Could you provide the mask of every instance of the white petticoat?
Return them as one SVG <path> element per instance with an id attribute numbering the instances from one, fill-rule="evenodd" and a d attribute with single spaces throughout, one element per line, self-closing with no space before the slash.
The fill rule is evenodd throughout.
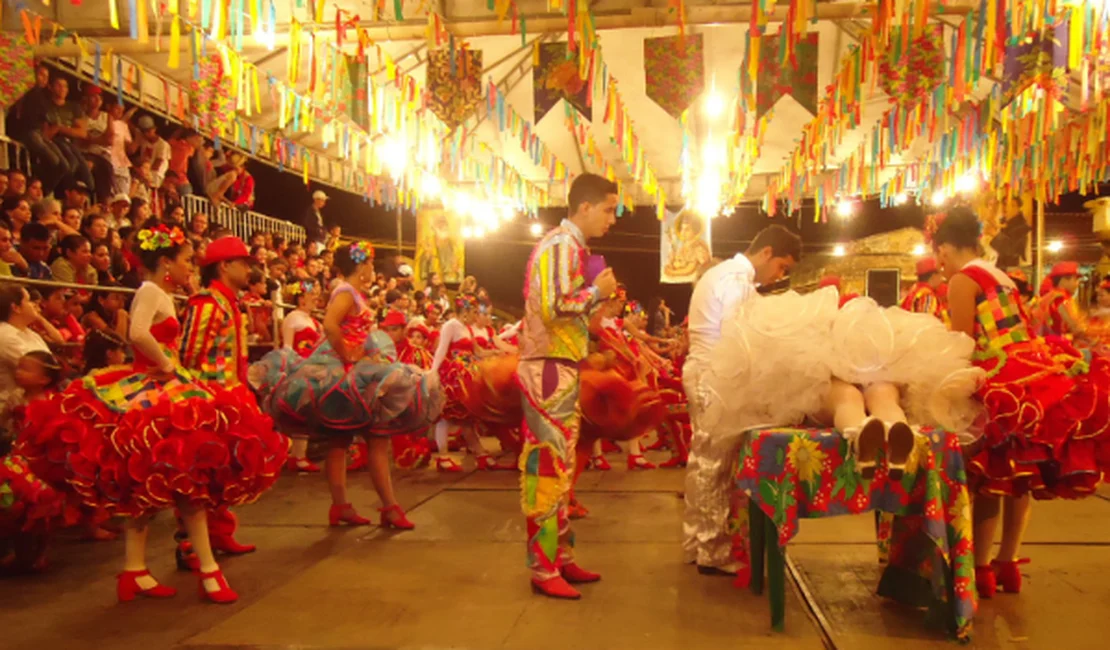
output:
<path id="1" fill-rule="evenodd" d="M 711 368 L 702 381 L 711 397 L 705 413 L 706 428 L 728 434 L 758 421 L 790 426 L 821 411 L 833 377 L 865 387 L 873 383 L 888 382 L 902 387 L 902 403 L 911 424 L 940 425 L 957 432 L 966 428 L 979 412 L 972 398 L 983 373 L 969 363 L 975 341 L 961 333 L 951 332 L 934 316 L 909 312 L 898 308 L 881 308 L 871 298 L 857 297 L 838 309 L 838 293 L 832 286 L 804 295 L 792 292 L 750 299 L 725 321 L 720 342 L 714 350 Z"/>

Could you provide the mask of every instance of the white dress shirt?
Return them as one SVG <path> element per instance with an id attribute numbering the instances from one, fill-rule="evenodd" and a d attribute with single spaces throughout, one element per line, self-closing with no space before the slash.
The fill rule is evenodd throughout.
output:
<path id="1" fill-rule="evenodd" d="M 688 315 L 689 321 L 690 359 L 709 363 L 714 345 L 720 340 L 723 320 L 741 303 L 756 295 L 755 272 L 753 265 L 742 253 L 709 269 L 697 283 L 692 294 Z"/>

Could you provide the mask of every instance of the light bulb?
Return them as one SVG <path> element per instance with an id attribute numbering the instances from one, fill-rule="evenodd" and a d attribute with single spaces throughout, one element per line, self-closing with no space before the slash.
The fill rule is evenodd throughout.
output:
<path id="1" fill-rule="evenodd" d="M 543 233 L 543 227 L 541 223 L 537 222 L 533 222 L 529 228 L 530 234 L 534 237 L 540 237 Z"/>
<path id="2" fill-rule="evenodd" d="M 442 195 L 442 183 L 438 177 L 434 174 L 427 171 L 422 178 L 422 190 L 425 197 L 430 198 L 436 198 Z"/>
<path id="3" fill-rule="evenodd" d="M 473 231 L 473 238 L 480 239 L 484 237 L 486 233 L 486 229 L 482 226 L 476 226 Z"/>
<path id="4" fill-rule="evenodd" d="M 469 226 L 463 226 L 461 230 L 462 237 L 465 239 L 469 239 L 473 237 L 474 233 L 473 229 Z"/>
<path id="5" fill-rule="evenodd" d="M 955 184 L 955 188 L 958 192 L 965 193 L 969 193 L 975 191 L 978 186 L 978 179 L 973 173 L 968 173 L 958 178 Z"/>
<path id="6" fill-rule="evenodd" d="M 836 207 L 837 216 L 843 218 L 847 218 L 852 216 L 855 210 L 855 203 L 847 200 L 840 200 Z"/>
<path id="7" fill-rule="evenodd" d="M 405 170 L 407 154 L 406 148 L 402 139 L 397 136 L 388 136 L 383 144 L 381 153 L 382 157 L 382 161 L 390 175 L 395 180 L 399 180 L 403 175 Z"/>
<path id="8" fill-rule="evenodd" d="M 913 249 L 913 255 L 919 257 L 925 255 L 926 251 L 926 248 L 924 244 L 916 244 Z"/>
<path id="9" fill-rule="evenodd" d="M 931 198 L 931 202 L 933 206 L 938 207 L 943 206 L 947 199 L 945 194 L 942 190 L 938 190 L 933 193 Z"/>
<path id="10" fill-rule="evenodd" d="M 722 116 L 725 111 L 726 106 L 726 102 L 725 98 L 713 89 L 706 96 L 704 102 L 704 109 L 706 116 L 712 119 L 716 119 Z"/>
<path id="11" fill-rule="evenodd" d="M 832 254 L 837 257 L 842 257 L 846 255 L 846 247 L 842 244 L 838 244 L 834 246 Z"/>
<path id="12" fill-rule="evenodd" d="M 905 192 L 901 192 L 896 195 L 894 199 L 894 205 L 899 206 L 905 205 L 908 201 L 908 196 Z"/>
<path id="13" fill-rule="evenodd" d="M 1057 253 L 1062 251 L 1064 247 L 1064 243 L 1059 240 L 1054 240 L 1047 245 L 1047 250 L 1053 253 Z"/>

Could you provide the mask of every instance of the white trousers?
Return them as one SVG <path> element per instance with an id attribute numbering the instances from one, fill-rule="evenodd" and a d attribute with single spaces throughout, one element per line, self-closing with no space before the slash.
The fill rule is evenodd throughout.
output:
<path id="1" fill-rule="evenodd" d="M 728 534 L 729 494 L 732 484 L 732 471 L 736 454 L 734 446 L 715 439 L 702 425 L 703 416 L 710 394 L 702 385 L 702 375 L 709 370 L 700 363 L 690 360 L 683 368 L 683 382 L 688 402 L 692 428 L 692 434 L 685 480 L 685 509 L 683 525 L 683 540 L 684 562 L 711 567 L 723 567 L 731 562 L 731 541 Z"/>

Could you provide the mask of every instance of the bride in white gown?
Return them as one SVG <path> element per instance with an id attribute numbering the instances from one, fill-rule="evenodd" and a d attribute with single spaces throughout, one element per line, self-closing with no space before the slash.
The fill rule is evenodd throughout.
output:
<path id="1" fill-rule="evenodd" d="M 969 363 L 975 342 L 964 334 L 951 332 L 934 316 L 909 312 L 896 307 L 882 309 L 871 298 L 855 298 L 838 310 L 838 293 L 832 286 L 805 295 L 792 292 L 756 298 L 743 303 L 725 323 L 706 385 L 713 395 L 705 416 L 708 429 L 730 437 L 752 427 L 797 425 L 809 418 L 824 426 L 833 426 L 856 446 L 858 466 L 865 475 L 873 473 L 878 450 L 889 439 L 888 461 L 893 471 L 900 470 L 913 447 L 914 435 L 910 425 L 938 425 L 953 431 L 964 431 L 978 413 L 971 398 L 982 374 Z"/>

